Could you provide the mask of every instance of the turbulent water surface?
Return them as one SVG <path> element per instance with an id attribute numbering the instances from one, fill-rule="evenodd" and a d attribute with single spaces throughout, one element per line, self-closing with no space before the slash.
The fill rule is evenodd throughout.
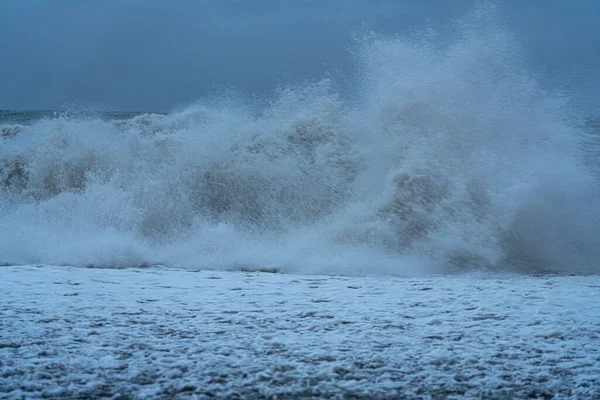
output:
<path id="1" fill-rule="evenodd" d="M 499 279 L 453 276 L 406 278 L 296 275 L 208 271 L 193 272 L 166 268 L 106 270 L 68 267 L 13 266 L 1 268 L 0 327 L 0 396 L 4 399 L 327 399 L 600 399 L 600 356 L 598 327 L 600 276 L 537 277 L 503 274 Z"/>
<path id="2" fill-rule="evenodd" d="M 569 99 L 540 84 L 525 64 L 517 41 L 480 10 L 458 22 L 452 40 L 430 32 L 402 38 L 365 34 L 355 44 L 355 96 L 337 92 L 338 82 L 328 80 L 283 88 L 261 107 L 231 95 L 169 114 L 140 113 L 1 112 L 0 175 L 0 264 L 40 263 L 118 267 L 159 264 L 185 268 L 274 269 L 286 272 L 355 274 L 376 273 L 407 275 L 468 270 L 516 270 L 530 272 L 599 272 L 600 241 L 594 231 L 600 225 L 597 123 L 591 122 L 570 105 Z"/>

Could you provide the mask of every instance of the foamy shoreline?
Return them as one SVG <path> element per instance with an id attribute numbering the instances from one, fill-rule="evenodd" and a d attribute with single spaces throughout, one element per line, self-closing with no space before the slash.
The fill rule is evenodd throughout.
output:
<path id="1" fill-rule="evenodd" d="M 191 272 L 157 268 L 112 270 L 59 267 L 0 267 L 0 398 L 188 398 L 431 398 L 511 398 L 543 397 L 590 399 L 600 397 L 600 353 L 597 346 L 600 336 L 600 276 L 475 278 L 465 276 L 405 279 L 388 277 L 357 278 L 212 271 Z"/>

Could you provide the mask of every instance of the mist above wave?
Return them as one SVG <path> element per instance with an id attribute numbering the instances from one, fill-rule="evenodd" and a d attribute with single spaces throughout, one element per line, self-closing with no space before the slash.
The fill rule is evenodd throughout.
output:
<path id="1" fill-rule="evenodd" d="M 590 134 L 580 128 L 566 99 L 541 87 L 526 67 L 514 38 L 496 24 L 489 9 L 481 8 L 457 22 L 453 41 L 430 32 L 406 38 L 364 34 L 355 48 L 361 94 L 352 101 L 342 100 L 328 80 L 279 90 L 267 107 L 258 112 L 232 98 L 166 115 L 146 114 L 118 121 L 60 116 L 17 128 L 0 141 L 0 262 L 122 266 L 153 262 L 191 268 L 231 268 L 245 264 L 296 272 L 357 274 L 368 273 L 421 274 L 471 269 L 598 272 L 600 246 L 593 230 L 599 226 L 597 165 L 589 157 Z"/>

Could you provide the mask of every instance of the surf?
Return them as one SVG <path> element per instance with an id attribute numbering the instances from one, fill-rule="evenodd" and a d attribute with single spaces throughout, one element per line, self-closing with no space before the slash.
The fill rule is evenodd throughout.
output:
<path id="1" fill-rule="evenodd" d="M 492 8 L 482 6 L 453 24 L 452 34 L 430 31 L 395 37 L 362 31 L 352 49 L 357 69 L 347 78 L 357 87 L 352 97 L 337 90 L 340 82 L 330 79 L 281 88 L 259 106 L 230 94 L 167 114 L 145 114 L 111 119 L 66 113 L 48 116 L 30 124 L 4 126 L 0 144 L 0 263 L 120 267 L 158 264 L 187 269 L 234 269 L 247 266 L 293 273 L 417 275 L 469 271 L 598 272 L 600 245 L 594 231 L 600 225 L 598 172 L 594 135 L 581 127 L 581 117 L 565 96 L 542 85 L 527 65 L 517 39 L 496 20 Z"/>

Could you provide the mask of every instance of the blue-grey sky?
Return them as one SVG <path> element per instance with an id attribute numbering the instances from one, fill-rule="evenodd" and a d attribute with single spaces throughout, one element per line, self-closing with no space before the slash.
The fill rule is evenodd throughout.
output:
<path id="1" fill-rule="evenodd" d="M 0 5 L 0 109 L 51 109 L 72 105 L 114 110 L 150 110 L 165 111 L 203 97 L 210 92 L 227 86 L 246 93 L 267 94 L 279 83 L 318 78 L 329 71 L 343 71 L 349 68 L 352 31 L 361 25 L 386 33 L 401 33 L 447 23 L 471 10 L 475 0 L 179 0 L 1 0 Z M 500 6 L 502 19 L 517 34 L 526 50 L 532 66 L 548 84 L 573 93 L 585 109 L 600 108 L 600 0 L 504 0 Z"/>

